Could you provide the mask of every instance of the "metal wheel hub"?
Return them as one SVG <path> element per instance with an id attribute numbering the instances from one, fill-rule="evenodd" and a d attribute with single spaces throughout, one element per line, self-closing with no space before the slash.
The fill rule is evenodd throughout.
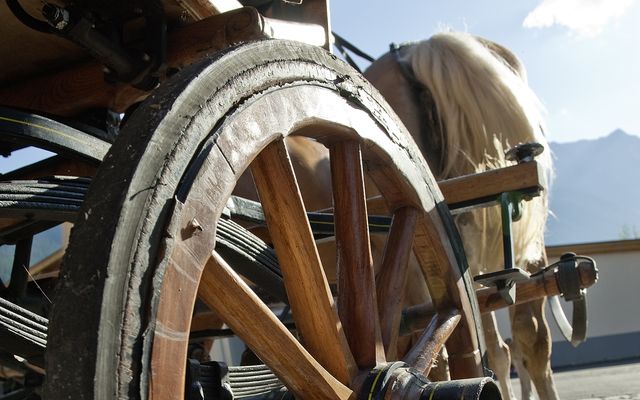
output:
<path id="1" fill-rule="evenodd" d="M 486 400 L 496 400 L 501 399 L 499 390 L 493 379 L 488 377 L 466 379 L 438 382 L 431 382 L 423 375 L 403 362 L 395 362 L 376 366 L 366 377 L 359 391 L 358 400 L 379 400 L 386 399 L 401 400 L 452 400 L 463 399 Z"/>

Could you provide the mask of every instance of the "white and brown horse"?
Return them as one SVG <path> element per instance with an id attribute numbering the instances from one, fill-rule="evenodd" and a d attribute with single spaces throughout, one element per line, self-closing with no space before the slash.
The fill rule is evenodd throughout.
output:
<path id="1" fill-rule="evenodd" d="M 543 124 L 540 103 L 529 87 L 523 65 L 513 53 L 498 44 L 463 33 L 444 32 L 424 41 L 406 45 L 383 56 L 370 66 L 365 75 L 384 96 L 412 134 L 437 178 L 444 179 L 506 166 L 505 151 L 516 144 L 535 141 L 547 146 L 542 130 Z M 550 367 L 551 340 L 543 309 L 544 299 L 515 307 L 511 311 L 512 345 L 526 371 L 519 371 L 523 384 L 523 399 L 532 398 L 531 386 L 527 376 L 532 380 L 541 399 L 557 399 Z M 476 210 L 456 217 L 473 275 L 503 269 L 500 210 L 495 207 Z M 513 226 L 516 266 L 532 271 L 546 265 L 543 237 L 548 208 L 546 190 L 542 196 L 524 204 L 522 219 Z M 509 377 L 511 360 L 509 348 L 498 334 L 494 313 L 483 317 L 490 366 L 496 374 L 505 398 L 514 399 Z M 537 160 L 550 176 L 552 167 L 550 153 L 547 149 Z"/>

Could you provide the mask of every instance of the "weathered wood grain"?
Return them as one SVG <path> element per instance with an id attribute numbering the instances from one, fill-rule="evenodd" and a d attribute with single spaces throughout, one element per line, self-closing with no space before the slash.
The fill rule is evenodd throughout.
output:
<path id="1" fill-rule="evenodd" d="M 270 233 L 279 259 L 296 326 L 301 334 L 306 348 L 322 365 L 342 382 L 348 384 L 357 371 L 342 328 L 335 311 L 333 298 L 322 266 L 307 217 L 301 195 L 284 142 L 280 140 L 268 145 L 253 162 L 251 169 L 262 204 Z"/>
<path id="2" fill-rule="evenodd" d="M 460 313 L 455 310 L 451 310 L 445 313 L 434 315 L 429 323 L 414 346 L 403 359 L 403 361 L 426 376 L 428 375 L 435 359 L 442 348 L 461 319 Z"/>
<path id="3" fill-rule="evenodd" d="M 397 210 L 394 216 L 385 247 L 381 268 L 376 280 L 378 307 L 380 318 L 381 330 L 385 351 L 388 359 L 396 359 L 396 351 L 404 289 L 406 285 L 408 274 L 408 263 L 413 243 L 413 237 L 418 215 L 418 211 L 414 208 L 406 207 Z"/>
<path id="4" fill-rule="evenodd" d="M 338 287 L 338 311 L 357 365 L 362 369 L 370 368 L 385 360 L 384 352 L 378 319 L 375 282 L 367 219 L 367 214 L 361 156 L 359 143 L 355 141 L 340 141 L 330 146 L 330 157 L 335 214 L 335 232 L 337 255 Z"/>
<path id="5" fill-rule="evenodd" d="M 202 276 L 202 300 L 219 314 L 224 316 L 225 321 L 277 375 L 297 397 L 307 399 L 348 399 L 353 394 L 350 390 L 327 372 L 301 345 L 269 309 L 250 289 L 222 258 L 214 252 L 206 266 Z M 293 364 L 297 368 L 290 368 Z"/>
<path id="6" fill-rule="evenodd" d="M 111 84 L 105 81 L 103 68 L 99 63 L 91 61 L 37 77 L 0 89 L 0 95 L 3 105 L 11 106 L 63 116 L 69 116 L 93 107 L 105 107 L 120 112 L 125 111 L 129 106 L 146 98 L 148 93 L 124 84 Z M 244 8 L 222 15 L 217 15 L 198 22 L 176 29 L 168 35 L 167 50 L 167 66 L 174 69 L 183 67 L 233 44 L 243 41 L 265 38 L 266 34 L 262 29 L 261 16 L 253 8 Z"/>

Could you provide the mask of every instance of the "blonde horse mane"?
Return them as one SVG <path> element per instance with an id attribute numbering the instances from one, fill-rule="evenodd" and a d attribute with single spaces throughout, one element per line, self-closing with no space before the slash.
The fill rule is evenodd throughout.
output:
<path id="1" fill-rule="evenodd" d="M 458 32 L 444 32 L 435 35 L 429 39 L 406 47 L 401 60 L 410 65 L 417 80 L 430 90 L 437 111 L 439 126 L 433 131 L 440 132 L 444 162 L 438 178 L 446 178 L 503 167 L 511 164 L 504 156 L 505 150 L 519 143 L 536 141 L 544 145 L 547 150 L 537 159 L 544 170 L 548 187 L 552 169 L 551 155 L 543 134 L 542 106 L 528 85 L 524 68 L 516 56 L 505 48 L 493 42 Z M 471 266 L 477 270 L 493 270 L 503 265 L 501 241 L 501 223 L 497 206 L 474 211 L 470 214 L 460 216 L 457 222 L 463 238 Z M 522 220 L 514 224 L 514 244 L 516 255 L 516 265 L 522 268 L 543 258 L 543 240 L 548 204 L 545 190 L 542 196 L 524 204 Z"/>

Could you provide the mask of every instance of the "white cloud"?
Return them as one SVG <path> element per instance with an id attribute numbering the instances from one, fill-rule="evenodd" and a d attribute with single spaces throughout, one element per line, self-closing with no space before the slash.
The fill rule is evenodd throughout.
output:
<path id="1" fill-rule="evenodd" d="M 601 33 L 605 26 L 614 19 L 623 15 L 626 10 L 633 4 L 635 0 L 543 0 L 533 11 L 531 11 L 527 16 L 523 22 L 523 26 L 529 28 L 540 28 L 549 27 L 555 24 L 563 25 L 583 36 L 593 37 Z"/>

